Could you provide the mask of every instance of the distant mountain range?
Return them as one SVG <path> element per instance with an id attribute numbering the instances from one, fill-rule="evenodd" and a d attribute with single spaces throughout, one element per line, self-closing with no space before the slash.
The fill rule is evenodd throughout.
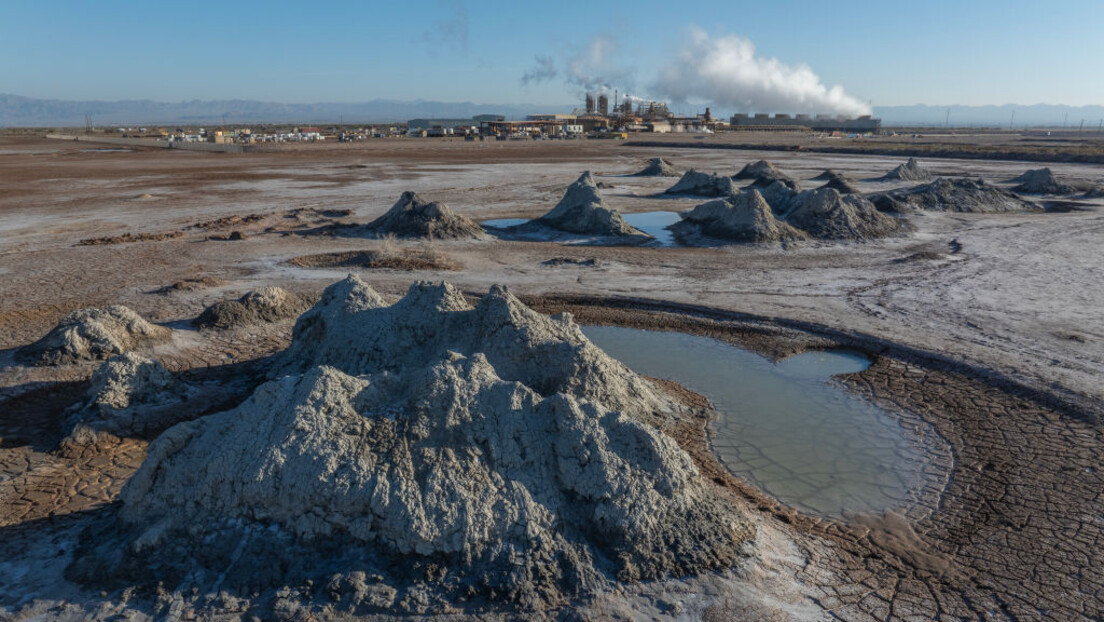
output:
<path id="1" fill-rule="evenodd" d="M 528 114 L 570 111 L 579 104 L 475 104 L 470 102 L 406 101 L 378 99 L 361 103 L 334 103 L 288 104 L 247 100 L 228 100 L 165 102 L 145 100 L 97 101 L 76 101 L 32 98 L 0 93 L 0 127 L 75 127 L 84 125 L 87 115 L 95 126 L 182 125 L 265 123 L 313 124 L 336 123 L 374 123 L 403 121 L 414 118 L 467 118 L 481 114 L 498 114 L 517 120 Z M 950 127 L 985 127 L 1034 126 L 1078 128 L 1083 119 L 1085 129 L 1097 129 L 1104 118 L 1104 106 L 1072 106 L 1037 104 L 1029 106 L 1014 105 L 990 106 L 887 106 L 875 108 L 875 116 L 882 118 L 884 126 L 943 126 L 949 122 Z M 715 116 L 721 117 L 726 111 L 714 111 Z"/>
<path id="2" fill-rule="evenodd" d="M 96 126 L 174 125 L 265 123 L 315 124 L 320 123 L 374 123 L 403 121 L 415 118 L 467 118 L 482 114 L 499 114 L 511 118 L 522 118 L 526 115 L 573 109 L 573 104 L 539 105 L 501 105 L 458 102 L 376 100 L 360 103 L 331 103 L 289 104 L 248 100 L 229 100 L 166 102 L 145 100 L 97 101 L 76 101 L 32 98 L 0 93 L 0 127 L 69 127 L 84 126 L 86 114 Z"/>

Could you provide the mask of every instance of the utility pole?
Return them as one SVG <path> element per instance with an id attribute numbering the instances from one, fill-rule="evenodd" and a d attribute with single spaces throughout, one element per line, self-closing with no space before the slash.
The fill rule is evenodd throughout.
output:
<path id="1" fill-rule="evenodd" d="M 1015 111 L 1013 108 L 1011 115 L 1010 126 L 1010 130 L 1013 129 L 1014 125 Z"/>
<path id="2" fill-rule="evenodd" d="M 1084 123 L 1084 119 L 1082 119 L 1080 123 L 1079 129 L 1078 131 L 1079 135 L 1082 131 L 1083 133 Z"/>
<path id="3" fill-rule="evenodd" d="M 1064 114 L 1063 129 L 1066 129 L 1068 120 L 1068 111 Z"/>
<path id="4" fill-rule="evenodd" d="M 946 112 L 945 127 L 949 128 L 949 119 L 951 111 L 949 107 Z"/>

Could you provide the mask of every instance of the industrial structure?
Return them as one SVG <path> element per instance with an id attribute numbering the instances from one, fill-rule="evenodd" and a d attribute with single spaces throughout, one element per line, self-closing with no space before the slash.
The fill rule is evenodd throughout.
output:
<path id="1" fill-rule="evenodd" d="M 479 126 L 482 121 L 504 121 L 505 117 L 501 115 L 484 114 L 468 118 L 421 118 L 411 119 L 407 121 L 407 128 L 412 131 L 423 130 L 429 131 L 438 128 L 443 129 L 464 130 Z"/>
<path id="2" fill-rule="evenodd" d="M 703 113 L 692 116 L 679 116 L 672 112 L 666 102 L 642 100 L 615 94 L 612 101 L 607 93 L 586 93 L 583 106 L 568 114 L 556 113 L 528 115 L 524 120 L 507 120 L 501 115 L 481 115 L 468 119 L 412 119 L 407 122 L 408 136 L 442 137 L 462 134 L 505 137 L 539 137 L 568 138 L 584 136 L 600 137 L 631 132 L 670 133 L 712 133 L 720 131 L 797 132 L 844 134 L 875 134 L 881 131 L 881 120 L 868 115 L 855 118 L 841 116 L 796 114 L 758 114 L 736 113 L 727 121 L 714 118 L 708 106 Z"/>

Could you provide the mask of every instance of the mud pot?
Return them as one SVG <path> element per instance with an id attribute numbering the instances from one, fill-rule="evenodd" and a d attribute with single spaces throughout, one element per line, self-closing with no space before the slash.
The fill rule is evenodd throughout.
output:
<path id="1" fill-rule="evenodd" d="M 788 505 L 820 515 L 901 510 L 909 503 L 910 493 L 921 486 L 926 455 L 920 441 L 905 431 L 898 417 L 857 396 L 849 395 L 842 385 L 832 381 L 833 376 L 860 372 L 870 365 L 864 356 L 848 352 L 820 351 L 794 355 L 776 363 L 754 353 L 711 338 L 681 333 L 647 331 L 638 329 L 594 326 L 583 330 L 594 343 L 638 373 L 668 379 L 709 398 L 720 416 L 712 427 L 711 441 L 714 451 L 727 469 Z"/>

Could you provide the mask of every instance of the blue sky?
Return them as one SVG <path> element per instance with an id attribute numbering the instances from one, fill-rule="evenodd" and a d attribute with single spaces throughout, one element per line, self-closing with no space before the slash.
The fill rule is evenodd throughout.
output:
<path id="1" fill-rule="evenodd" d="M 656 95 L 657 76 L 699 31 L 709 42 L 751 40 L 760 59 L 776 59 L 784 66 L 808 65 L 825 87 L 841 84 L 850 98 L 873 105 L 1048 103 L 1079 105 L 1104 104 L 1104 0 L 1069 0 L 1053 3 L 1023 0 L 895 2 L 815 2 L 700 0 L 685 3 L 638 1 L 632 3 L 568 2 L 543 3 L 434 0 L 404 2 L 169 2 L 5 0 L 0 5 L 0 92 L 59 99 L 256 99 L 286 102 L 354 102 L 382 98 L 503 103 L 574 102 L 583 89 L 579 84 L 596 74 L 600 82 L 644 96 Z M 555 76 L 522 84 L 522 77 L 537 67 L 537 56 Z M 690 100 L 703 101 L 715 91 L 697 81 Z"/>

